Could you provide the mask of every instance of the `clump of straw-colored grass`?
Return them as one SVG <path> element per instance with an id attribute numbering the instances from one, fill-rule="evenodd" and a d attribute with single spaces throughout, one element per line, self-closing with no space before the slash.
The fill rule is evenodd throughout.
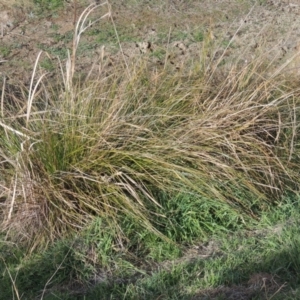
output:
<path id="1" fill-rule="evenodd" d="M 74 84 L 76 48 L 69 58 L 63 85 L 53 88 L 40 76 L 35 86 L 31 84 L 25 109 L 11 99 L 12 105 L 1 105 L 0 178 L 5 191 L 1 205 L 2 230 L 35 246 L 39 243 L 46 243 L 60 236 L 80 230 L 91 221 L 94 216 L 102 216 L 110 220 L 112 226 L 118 226 L 118 216 L 127 215 L 141 223 L 151 231 L 160 234 L 152 218 L 164 220 L 164 203 L 155 197 L 158 190 L 170 195 L 192 192 L 199 197 L 231 207 L 232 211 L 246 217 L 258 217 L 258 212 L 277 200 L 286 189 L 296 187 L 298 168 L 293 159 L 297 156 L 297 120 L 299 101 L 299 90 L 289 88 L 289 82 L 282 76 L 269 76 L 269 70 L 263 69 L 263 57 L 240 68 L 235 65 L 218 69 L 214 61 L 209 68 L 201 60 L 198 66 L 187 67 L 186 71 L 174 73 L 164 70 L 150 71 L 146 63 L 120 65 L 108 76 L 101 75 L 95 80 Z M 152 206 L 159 207 L 160 215 L 150 210 Z M 3 94 L 3 102 L 10 98 L 8 94 Z M 79 44 L 75 33 L 74 48 Z M 248 199 L 242 195 L 252 195 Z"/>

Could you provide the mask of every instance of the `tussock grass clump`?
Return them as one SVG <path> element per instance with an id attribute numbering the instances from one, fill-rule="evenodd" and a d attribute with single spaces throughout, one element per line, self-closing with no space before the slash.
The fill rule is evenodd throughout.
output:
<path id="1" fill-rule="evenodd" d="M 200 214 L 194 214 L 192 224 L 205 232 L 213 230 L 211 224 L 220 224 L 225 228 L 259 216 L 259 212 L 277 201 L 284 190 L 297 188 L 298 165 L 294 162 L 298 156 L 298 134 L 297 119 L 299 103 L 299 91 L 293 87 L 293 80 L 272 72 L 261 57 L 247 65 L 221 66 L 222 57 L 217 61 L 207 62 L 202 59 L 176 73 L 166 68 L 153 70 L 143 61 L 116 66 L 109 75 L 102 73 L 97 78 L 75 83 L 75 57 L 80 35 L 85 30 L 84 23 L 86 19 L 81 16 L 75 31 L 73 52 L 68 61 L 66 72 L 62 79 L 63 84 L 53 84 L 42 76 L 16 96 L 5 92 L 5 84 L 2 91 L 0 150 L 0 182 L 3 188 L 1 199 L 1 227 L 9 236 L 18 238 L 34 247 L 82 229 L 96 216 L 104 217 L 110 226 L 117 228 L 120 242 L 124 238 L 119 219 L 127 216 L 161 237 L 174 230 L 179 241 L 183 238 L 174 227 L 180 223 L 179 211 L 187 216 L 197 208 Z M 167 200 L 185 194 L 177 200 L 187 204 L 176 207 Z M 33 71 L 37 75 L 37 63 Z"/>
<path id="2" fill-rule="evenodd" d="M 297 91 L 288 91 L 282 78 L 268 78 L 256 73 L 255 66 L 249 65 L 235 73 L 232 68 L 225 74 L 205 72 L 199 77 L 197 72 L 187 74 L 149 71 L 146 64 L 129 68 L 130 77 L 117 68 L 111 76 L 72 86 L 72 90 L 65 90 L 64 86 L 51 90 L 46 84 L 33 99 L 29 116 L 23 112 L 28 104 L 11 100 L 13 104 L 3 106 L 1 122 L 1 182 L 4 188 L 1 207 L 2 229 L 27 240 L 47 241 L 82 228 L 96 215 L 109 217 L 112 226 L 118 225 L 118 217 L 124 214 L 142 222 L 147 228 L 160 234 L 157 224 L 167 224 L 168 197 L 155 197 L 161 192 L 172 197 L 177 194 L 191 195 L 188 201 L 211 203 L 211 213 L 218 221 L 218 207 L 228 207 L 228 211 L 236 222 L 258 215 L 259 211 L 278 199 L 284 189 L 294 187 L 294 180 L 297 175 L 297 167 L 293 162 L 293 155 L 297 155 L 297 132 L 296 119 L 298 103 Z M 4 100 L 10 96 L 4 93 Z"/>

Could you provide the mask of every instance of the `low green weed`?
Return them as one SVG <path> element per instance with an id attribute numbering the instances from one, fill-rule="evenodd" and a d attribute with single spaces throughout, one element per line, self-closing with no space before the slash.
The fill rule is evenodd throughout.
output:
<path id="1" fill-rule="evenodd" d="M 44 59 L 42 62 L 41 60 L 40 66 L 46 70 L 49 71 L 54 71 L 55 67 L 52 60 L 48 58 Z"/>
<path id="2" fill-rule="evenodd" d="M 34 4 L 39 8 L 37 9 L 44 10 L 55 10 L 59 8 L 63 7 L 64 3 L 64 0 L 33 0 Z"/>
<path id="3" fill-rule="evenodd" d="M 8 56 L 11 52 L 12 49 L 10 47 L 6 46 L 0 46 L 0 55 L 4 58 Z"/>

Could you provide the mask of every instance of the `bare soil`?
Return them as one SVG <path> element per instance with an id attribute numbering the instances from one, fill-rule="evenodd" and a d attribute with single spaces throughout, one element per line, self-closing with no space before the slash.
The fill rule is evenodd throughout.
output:
<path id="1" fill-rule="evenodd" d="M 145 1 L 111 1 L 112 9 L 112 19 L 107 18 L 96 24 L 86 31 L 82 36 L 78 52 L 77 72 L 83 75 L 89 73 L 92 67 L 96 71 L 104 68 L 108 69 L 121 61 L 132 61 L 142 58 L 148 61 L 152 66 L 167 66 L 179 70 L 187 60 L 199 59 L 199 55 L 210 55 L 212 60 L 222 58 L 228 62 L 238 59 L 243 65 L 261 54 L 269 53 L 268 58 L 275 64 L 283 60 L 287 60 L 300 52 L 300 0 L 255 1 L 223 0 L 184 1 L 180 0 L 166 1 Z M 41 49 L 45 52 L 40 62 L 41 71 L 52 73 L 56 68 L 58 62 L 57 57 L 63 62 L 67 56 L 67 49 L 72 49 L 72 41 L 75 23 L 83 9 L 91 2 L 82 2 L 76 5 L 72 2 L 66 3 L 64 8 L 55 12 L 38 10 L 28 2 L 14 1 L 1 1 L 0 8 L 0 78 L 9 78 L 11 82 L 20 81 L 24 84 L 29 82 L 33 66 L 38 54 Z M 104 6 L 90 17 L 95 18 L 107 13 L 108 7 Z M 213 45 L 213 52 L 204 53 L 203 48 L 208 39 Z M 291 67 L 296 73 L 299 69 L 296 58 Z M 114 23 L 118 33 L 118 38 L 113 27 Z"/>

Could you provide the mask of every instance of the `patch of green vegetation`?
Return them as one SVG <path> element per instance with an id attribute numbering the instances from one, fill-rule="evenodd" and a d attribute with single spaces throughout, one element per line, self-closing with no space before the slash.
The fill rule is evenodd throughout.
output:
<path id="1" fill-rule="evenodd" d="M 96 48 L 97 48 L 98 44 L 96 43 L 89 43 L 83 44 L 83 43 L 78 46 L 77 54 L 80 56 L 81 55 L 87 55 L 89 53 L 93 53 Z"/>
<path id="2" fill-rule="evenodd" d="M 63 41 L 65 40 L 65 36 L 61 34 L 57 33 L 53 33 L 51 36 L 56 43 L 61 42 L 59 41 Z M 67 42 L 66 40 L 65 42 Z"/>
<path id="3" fill-rule="evenodd" d="M 151 52 L 150 57 L 155 57 L 159 59 L 160 60 L 164 59 L 166 54 L 166 50 L 162 48 L 158 48 Z"/>
<path id="4" fill-rule="evenodd" d="M 9 288 L 12 284 L 11 279 L 15 278 L 15 284 L 18 289 L 19 293 L 24 295 L 25 299 L 32 299 L 36 297 L 41 297 L 43 290 L 63 284 L 68 284 L 73 280 L 79 283 L 86 281 L 90 278 L 95 271 L 92 265 L 87 259 L 83 257 L 83 253 L 84 249 L 81 248 L 77 241 L 69 242 L 68 240 L 57 243 L 46 251 L 39 253 L 30 256 L 30 259 L 27 258 L 24 249 L 16 249 L 14 245 L 4 242 L 0 244 L 1 249 L 0 266 L 1 271 L 0 280 L 0 286 L 1 292 L 0 299 L 13 299 L 16 295 L 16 290 Z"/>
<path id="5" fill-rule="evenodd" d="M 200 42 L 204 41 L 204 34 L 203 32 L 199 30 L 195 30 L 194 32 L 193 30 L 192 37 L 193 35 L 193 40 L 196 42 Z"/>
<path id="6" fill-rule="evenodd" d="M 64 0 L 34 0 L 34 4 L 39 8 L 37 9 L 44 10 L 55 10 L 59 8 L 63 7 L 64 3 Z"/>
<path id="7" fill-rule="evenodd" d="M 123 219 L 122 227 L 125 231 L 126 238 L 120 240 L 117 227 L 112 231 L 105 230 L 109 224 L 105 220 L 98 218 L 78 236 L 71 239 L 57 242 L 46 250 L 27 257 L 21 248 L 7 242 L 0 242 L 1 257 L 0 262 L 1 273 L 0 287 L 2 291 L 0 299 L 11 299 L 15 296 L 10 276 L 14 279 L 16 288 L 23 299 L 39 298 L 43 295 L 45 299 L 54 299 L 59 296 L 63 299 L 75 299 L 69 289 L 76 281 L 77 297 L 88 299 L 119 299 L 126 295 L 126 299 L 152 299 L 160 297 L 164 299 L 189 299 L 202 295 L 217 297 L 224 300 L 238 291 L 246 294 L 253 299 L 262 299 L 267 296 L 276 299 L 292 299 L 299 289 L 299 281 L 296 275 L 300 270 L 300 225 L 299 220 L 300 196 L 292 195 L 283 199 L 280 206 L 263 215 L 260 221 L 244 230 L 213 233 L 206 242 L 194 240 L 190 243 L 181 243 L 180 247 L 163 240 L 159 241 L 155 236 L 148 233 L 133 220 Z"/>
<path id="8" fill-rule="evenodd" d="M 10 54 L 12 49 L 10 48 L 12 47 L 6 46 L 0 46 L 0 55 L 4 57 L 2 58 L 5 58 Z"/>
<path id="9" fill-rule="evenodd" d="M 49 53 L 52 56 L 56 56 L 60 58 L 61 59 L 66 59 L 67 57 L 67 51 L 66 49 L 61 47 L 57 47 L 53 46 L 53 47 L 41 44 L 37 46 L 39 47 L 38 48 L 44 51 Z"/>
<path id="10" fill-rule="evenodd" d="M 46 52 L 47 52 L 53 56 L 57 56 L 61 59 L 66 59 L 67 57 L 67 51 L 65 47 L 63 47 L 55 45 L 51 46 L 44 44 L 40 44 L 42 43 L 38 44 L 38 48 Z M 70 43 L 73 39 L 73 34 L 75 34 L 71 31 L 69 31 L 64 34 L 55 33 L 51 34 L 51 36 L 53 39 L 55 43 L 64 42 L 64 44 Z"/>
<path id="11" fill-rule="evenodd" d="M 300 263 L 299 257 L 300 235 L 298 218 L 299 197 L 289 198 L 282 204 L 281 209 L 277 209 L 265 215 L 259 223 L 245 231 L 240 231 L 229 234 L 220 234 L 212 236 L 210 242 L 195 247 L 194 251 L 177 262 L 174 259 L 173 263 L 162 265 L 159 270 L 148 275 L 142 275 L 128 283 L 114 284 L 100 283 L 86 295 L 88 300 L 101 295 L 105 299 L 116 299 L 126 294 L 127 299 L 151 299 L 159 297 L 166 299 L 190 299 L 201 295 L 205 297 L 219 297 L 214 299 L 228 299 L 229 295 L 241 294 L 243 293 L 252 299 L 264 299 L 275 295 L 275 299 L 285 299 L 286 295 L 293 299 L 294 291 L 299 284 L 297 277 L 292 274 L 298 274 Z"/>
<path id="12" fill-rule="evenodd" d="M 50 28 L 55 32 L 60 28 L 60 26 L 56 24 L 52 23 L 54 24 L 51 24 Z"/>
<path id="13" fill-rule="evenodd" d="M 165 217 L 153 222 L 159 224 L 157 227 L 161 232 L 172 240 L 178 243 L 191 243 L 193 240 L 198 239 L 206 240 L 213 234 L 221 233 L 230 230 L 237 230 L 243 228 L 243 220 L 237 209 L 236 211 L 232 211 L 231 207 L 224 202 L 221 206 L 216 200 L 203 197 L 198 194 L 186 192 L 175 195 L 168 195 L 160 194 L 156 195 L 156 199 L 158 199 L 159 203 L 162 207 L 162 209 L 151 208 L 152 211 L 156 211 Z"/>
<path id="14" fill-rule="evenodd" d="M 188 31 L 182 30 L 177 30 L 173 32 L 172 31 L 170 40 L 171 42 L 176 41 L 183 41 L 190 37 L 190 33 Z"/>
<path id="15" fill-rule="evenodd" d="M 260 5 L 266 5 L 267 4 L 267 0 L 259 0 L 258 3 Z M 252 1 L 254 5 L 256 3 Z"/>
<path id="16" fill-rule="evenodd" d="M 236 46 L 235 43 L 230 40 L 226 39 L 224 39 L 223 41 L 222 39 L 221 46 L 223 46 L 223 48 L 228 48 L 228 47 L 233 49 L 237 47 Z"/>
<path id="17" fill-rule="evenodd" d="M 93 28 L 88 31 L 87 34 L 95 37 L 95 41 L 100 44 L 105 44 L 116 43 L 117 41 L 116 35 L 113 26 L 110 24 L 104 24 L 99 28 Z"/>
<path id="18" fill-rule="evenodd" d="M 164 30 L 160 30 L 158 33 L 156 38 L 159 43 L 163 43 L 164 44 L 169 42 L 182 41 L 187 41 L 187 40 L 195 42 L 201 42 L 204 40 L 205 36 L 204 32 L 201 30 L 197 28 L 194 29 L 190 31 L 185 30 L 177 29 L 171 32 L 171 33 Z"/>
<path id="19" fill-rule="evenodd" d="M 112 24 L 108 23 L 102 23 L 101 26 L 89 29 L 86 34 L 94 37 L 96 42 L 100 44 L 116 44 L 118 41 L 115 31 L 114 27 Z M 131 27 L 118 27 L 117 29 L 118 35 L 120 42 L 135 42 L 137 39 L 136 35 L 134 31 Z"/>
<path id="20" fill-rule="evenodd" d="M 46 58 L 44 59 L 40 62 L 40 66 L 46 70 L 49 71 L 53 71 L 55 69 L 55 65 L 51 59 L 50 58 Z"/>
<path id="21" fill-rule="evenodd" d="M 68 43 L 72 41 L 73 39 L 73 35 L 74 35 L 73 31 L 69 31 L 64 34 L 61 34 L 56 32 L 52 33 L 51 36 L 56 43 L 61 42 Z"/>
<path id="22" fill-rule="evenodd" d="M 190 34 L 188 31 L 184 30 L 177 29 L 171 32 L 165 30 L 165 29 L 161 29 L 163 30 L 158 31 L 156 38 L 157 42 L 161 44 L 165 44 L 170 43 L 177 41 L 183 41 L 189 38 L 190 38 Z"/>

